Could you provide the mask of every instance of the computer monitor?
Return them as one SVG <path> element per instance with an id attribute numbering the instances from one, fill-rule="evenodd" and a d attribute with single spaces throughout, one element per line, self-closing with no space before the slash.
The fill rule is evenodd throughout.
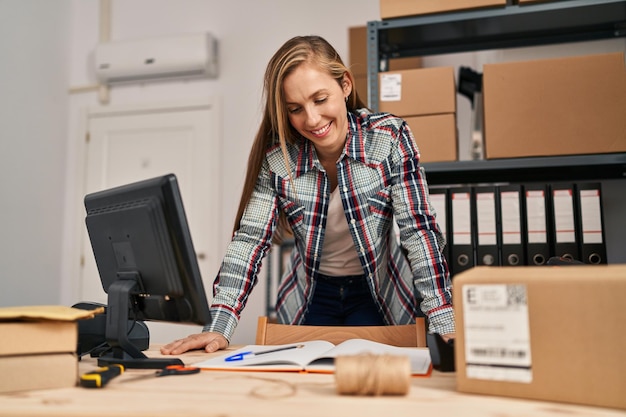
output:
<path id="1" fill-rule="evenodd" d="M 108 295 L 106 339 L 111 348 L 110 352 L 98 359 L 100 367 L 112 363 L 119 363 L 129 368 L 142 368 L 157 369 L 174 364 L 183 364 L 178 358 L 148 358 L 128 340 L 128 320 L 147 321 L 159 321 L 205 325 L 212 320 L 192 241 L 176 176 L 169 174 L 86 195 L 84 201 L 86 212 L 86 225 L 103 288 Z"/>

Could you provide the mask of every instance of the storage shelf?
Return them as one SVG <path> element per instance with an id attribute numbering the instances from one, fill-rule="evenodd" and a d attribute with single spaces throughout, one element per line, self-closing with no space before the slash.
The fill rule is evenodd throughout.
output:
<path id="1" fill-rule="evenodd" d="M 368 63 L 369 103 L 372 108 L 378 109 L 378 71 L 386 71 L 388 59 L 393 58 L 519 47 L 622 37 L 626 37 L 626 0 L 569 0 L 527 5 L 514 5 L 502 7 L 392 19 L 368 22 Z"/>
<path id="2" fill-rule="evenodd" d="M 614 154 L 603 154 L 545 157 L 536 157 L 471 161 L 464 161 L 429 163 L 423 164 L 429 186 L 440 185 L 479 183 L 509 182 L 516 183 L 540 181 L 577 181 L 626 178 L 626 153 L 616 153 Z"/>

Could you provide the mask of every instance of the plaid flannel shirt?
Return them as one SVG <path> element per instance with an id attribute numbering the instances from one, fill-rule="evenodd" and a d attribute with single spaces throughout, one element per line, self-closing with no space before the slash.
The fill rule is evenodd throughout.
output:
<path id="1" fill-rule="evenodd" d="M 338 186 L 350 231 L 369 285 L 387 324 L 408 324 L 423 313 L 429 318 L 430 331 L 444 334 L 455 332 L 451 296 L 451 283 L 447 264 L 442 254 L 444 238 L 436 222 L 423 170 L 419 165 L 419 153 L 409 126 L 401 119 L 386 113 L 372 114 L 363 110 L 358 114 L 348 113 L 349 132 L 344 150 L 338 162 Z M 276 145 L 268 150 L 251 199 L 243 215 L 239 230 L 234 234 L 215 282 L 212 306 L 213 322 L 204 330 L 219 332 L 230 340 L 251 290 L 256 283 L 262 260 L 269 251 L 280 211 L 285 213 L 294 234 L 295 246 L 287 272 L 280 282 L 276 307 L 279 321 L 283 323 L 298 324 L 302 322 L 314 292 L 315 280 L 319 267 L 330 195 L 330 183 L 310 141 L 303 140 L 297 145 L 287 145 L 293 180 L 291 184 L 280 147 Z M 394 219 L 399 229 L 400 246 L 394 226 Z"/>

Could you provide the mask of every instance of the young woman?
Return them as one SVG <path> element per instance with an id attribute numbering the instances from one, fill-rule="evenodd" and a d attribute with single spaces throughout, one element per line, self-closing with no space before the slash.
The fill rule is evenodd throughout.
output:
<path id="1" fill-rule="evenodd" d="M 262 260 L 274 242 L 291 232 L 295 242 L 290 267 L 280 283 L 276 308 L 280 322 L 307 325 L 390 325 L 412 323 L 416 316 L 427 315 L 430 330 L 447 338 L 454 337 L 454 317 L 451 302 L 451 284 L 447 264 L 442 254 L 444 240 L 429 201 L 428 189 L 413 136 L 404 120 L 388 114 L 374 114 L 368 111 L 355 90 L 353 76 L 330 44 L 316 35 L 291 38 L 273 55 L 266 70 L 264 82 L 265 107 L 262 121 L 250 154 L 246 178 L 232 238 L 214 285 L 214 295 L 211 310 L 214 321 L 201 332 L 162 347 L 162 354 L 178 354 L 195 348 L 211 352 L 227 347 L 249 295 L 256 283 Z"/>

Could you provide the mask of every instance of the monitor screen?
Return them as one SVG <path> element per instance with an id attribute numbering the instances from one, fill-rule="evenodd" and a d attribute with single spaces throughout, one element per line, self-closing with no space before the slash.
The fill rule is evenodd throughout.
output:
<path id="1" fill-rule="evenodd" d="M 103 289 L 108 295 L 106 335 L 107 343 L 113 348 L 107 356 L 99 358 L 99 364 L 122 363 L 128 367 L 159 368 L 175 363 L 180 364 L 178 358 L 149 359 L 127 340 L 127 320 L 165 321 L 170 322 L 205 325 L 211 322 L 210 312 L 193 245 L 176 176 L 169 174 L 163 176 L 85 195 L 86 225 Z"/>

